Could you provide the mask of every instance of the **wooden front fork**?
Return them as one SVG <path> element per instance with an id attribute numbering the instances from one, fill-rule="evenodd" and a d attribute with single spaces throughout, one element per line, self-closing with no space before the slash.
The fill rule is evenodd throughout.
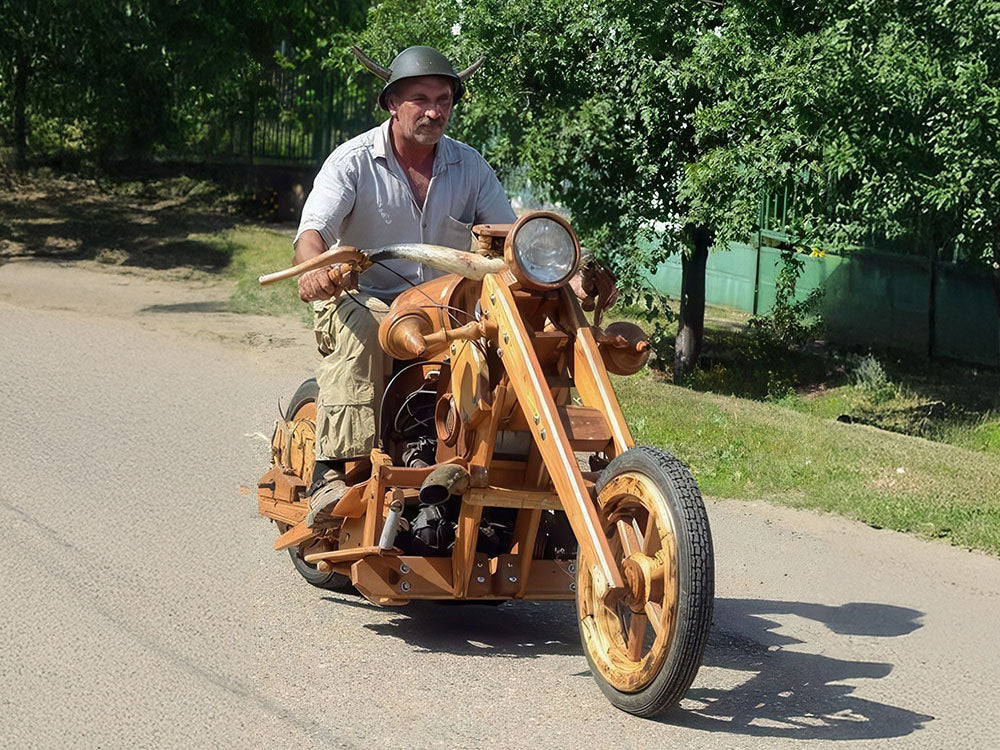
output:
<path id="1" fill-rule="evenodd" d="M 571 322 L 576 334 L 574 346 L 573 380 L 583 405 L 600 410 L 604 414 L 612 434 L 616 456 L 634 446 L 634 441 L 620 408 L 593 332 L 585 317 L 578 300 L 568 285 L 560 290 L 564 322 Z"/>
<path id="2" fill-rule="evenodd" d="M 496 324 L 499 352 L 520 405 L 581 549 L 582 556 L 593 568 L 594 580 L 608 590 L 624 588 L 624 583 L 602 527 L 595 505 L 586 489 L 579 466 L 537 358 L 509 288 L 501 276 L 490 274 L 483 279 L 481 306 Z"/>

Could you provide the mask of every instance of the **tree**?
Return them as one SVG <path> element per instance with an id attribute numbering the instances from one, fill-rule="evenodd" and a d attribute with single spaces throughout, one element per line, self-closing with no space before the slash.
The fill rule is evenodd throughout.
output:
<path id="1" fill-rule="evenodd" d="M 472 80 L 469 97 L 456 115 L 454 131 L 475 145 L 509 178 L 515 170 L 537 190 L 568 207 L 582 240 L 618 272 L 625 288 L 635 291 L 642 282 L 641 268 L 653 269 L 669 252 L 683 252 L 684 286 L 674 372 L 679 378 L 693 366 L 701 347 L 704 311 L 704 269 L 712 236 L 712 224 L 692 221 L 687 200 L 679 191 L 685 168 L 697 155 L 693 124 L 695 105 L 706 95 L 680 73 L 701 31 L 713 26 L 720 9 L 713 3 L 582 0 L 484 0 L 474 3 L 440 0 L 417 3 L 386 0 L 371 14 L 367 33 L 376 52 L 386 55 L 412 43 L 439 44 L 456 59 L 469 62 L 482 52 L 488 55 L 488 63 Z"/>
<path id="2" fill-rule="evenodd" d="M 669 253 L 680 252 L 682 259 L 682 294 L 674 361 L 674 377 L 681 380 L 696 364 L 703 341 L 705 265 L 715 229 L 711 220 L 693 220 L 687 198 L 678 191 L 686 168 L 699 154 L 693 127 L 695 106 L 710 94 L 682 75 L 682 67 L 701 31 L 713 27 L 719 12 L 716 4 L 680 2 L 548 2 L 487 0 L 471 6 L 464 27 L 492 56 L 483 86 L 487 92 L 504 91 L 503 96 L 486 96 L 476 111 L 482 128 L 494 127 L 497 113 L 502 124 L 520 113 L 524 122 L 511 140 L 511 151 L 528 165 L 527 175 L 570 209 L 585 241 L 616 269 L 627 288 L 640 289 L 640 269 L 654 269 Z"/>
<path id="3" fill-rule="evenodd" d="M 749 207 L 762 192 L 791 185 L 796 193 L 798 232 L 804 240 L 842 249 L 868 244 L 875 238 L 893 241 L 913 252 L 931 252 L 988 268 L 1000 314 L 1000 120 L 1000 4 L 992 0 L 934 1 L 902 4 L 891 0 L 859 0 L 850 3 L 736 2 L 727 4 L 716 30 L 701 35 L 685 71 L 698 85 L 716 90 L 716 99 L 699 108 L 695 123 L 702 156 L 688 169 L 684 187 L 695 217 L 714 217 L 720 239 L 746 237 L 754 219 Z"/>
<path id="4" fill-rule="evenodd" d="M 8 103 L 6 140 L 14 146 L 16 164 L 23 166 L 32 143 L 31 123 L 36 123 L 35 141 L 41 138 L 40 130 L 73 129 L 99 158 L 143 157 L 185 148 L 203 138 L 210 124 L 225 123 L 253 97 L 263 67 L 274 62 L 279 43 L 294 51 L 281 60 L 286 67 L 305 69 L 305 76 L 319 71 L 326 61 L 325 47 L 335 38 L 364 24 L 364 0 L 341 0 L 321 6 L 307 0 L 262 0 L 249 4 L 233 0 L 186 0 L 182 3 L 161 3 L 148 0 L 95 0 L 86 4 L 69 0 L 0 0 L 5 23 L 0 29 L 0 97 Z"/>
<path id="5" fill-rule="evenodd" d="M 15 164 L 20 170 L 26 162 L 29 131 L 29 116 L 32 97 L 49 101 L 59 100 L 68 109 L 78 109 L 83 101 L 78 87 L 59 85 L 62 72 L 74 69 L 79 72 L 78 62 L 90 45 L 86 29 L 96 27 L 101 14 L 93 7 L 64 0 L 45 2 L 38 0 L 0 0 L 0 14 L 5 19 L 0 31 L 0 82 L 11 120 L 9 139 L 15 149 Z M 32 86 L 43 80 L 50 85 Z"/>

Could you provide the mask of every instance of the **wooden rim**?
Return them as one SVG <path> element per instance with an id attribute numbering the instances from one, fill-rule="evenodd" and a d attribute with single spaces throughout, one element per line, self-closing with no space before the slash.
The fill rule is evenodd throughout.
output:
<path id="1" fill-rule="evenodd" d="M 623 593 L 602 598 L 599 588 L 594 586 L 590 565 L 582 560 L 578 576 L 578 611 L 584 643 L 594 664 L 608 683 L 621 692 L 637 692 L 648 686 L 662 669 L 674 638 L 679 590 L 677 549 L 674 525 L 661 490 L 650 478 L 635 472 L 628 472 L 615 477 L 603 488 L 598 498 L 603 529 L 626 584 Z"/>

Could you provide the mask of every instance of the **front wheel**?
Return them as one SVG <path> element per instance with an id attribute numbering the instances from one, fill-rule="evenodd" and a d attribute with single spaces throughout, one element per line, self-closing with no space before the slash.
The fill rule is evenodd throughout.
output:
<path id="1" fill-rule="evenodd" d="M 615 458 L 602 473 L 597 485 L 598 514 L 626 587 L 604 599 L 586 559 L 579 559 L 577 603 L 582 643 L 591 671 L 605 695 L 616 707 L 636 715 L 649 717 L 680 701 L 690 686 L 700 666 L 712 619 L 714 588 L 714 559 L 709 523 L 700 492 L 686 467 L 671 454 L 648 446 L 638 446 Z"/>

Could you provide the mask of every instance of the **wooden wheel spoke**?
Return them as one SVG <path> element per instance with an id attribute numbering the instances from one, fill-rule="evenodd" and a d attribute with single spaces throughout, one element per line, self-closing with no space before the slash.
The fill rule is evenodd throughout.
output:
<path id="1" fill-rule="evenodd" d="M 662 628 L 662 609 L 661 605 L 652 601 L 646 602 L 645 609 L 646 615 L 656 635 L 659 636 Z"/>
<path id="2" fill-rule="evenodd" d="M 645 555 L 652 557 L 661 546 L 658 528 L 656 522 L 656 515 L 650 510 L 643 534 L 641 552 Z"/>
<path id="3" fill-rule="evenodd" d="M 623 631 L 622 634 L 624 638 L 624 623 L 622 617 L 622 612 L 620 608 L 620 603 L 611 603 L 605 601 L 599 604 L 601 610 L 601 615 L 605 623 L 612 624 L 611 627 L 616 630 Z"/>
<path id="4" fill-rule="evenodd" d="M 642 543 L 632 523 L 623 519 L 619 519 L 616 524 L 618 535 L 622 545 L 623 553 L 623 557 L 627 558 L 631 555 L 640 551 L 642 546 Z"/>
<path id="5" fill-rule="evenodd" d="M 645 614 L 632 612 L 628 629 L 627 648 L 627 654 L 629 659 L 633 661 L 639 661 L 642 657 L 642 653 L 646 627 L 647 617 Z"/>

